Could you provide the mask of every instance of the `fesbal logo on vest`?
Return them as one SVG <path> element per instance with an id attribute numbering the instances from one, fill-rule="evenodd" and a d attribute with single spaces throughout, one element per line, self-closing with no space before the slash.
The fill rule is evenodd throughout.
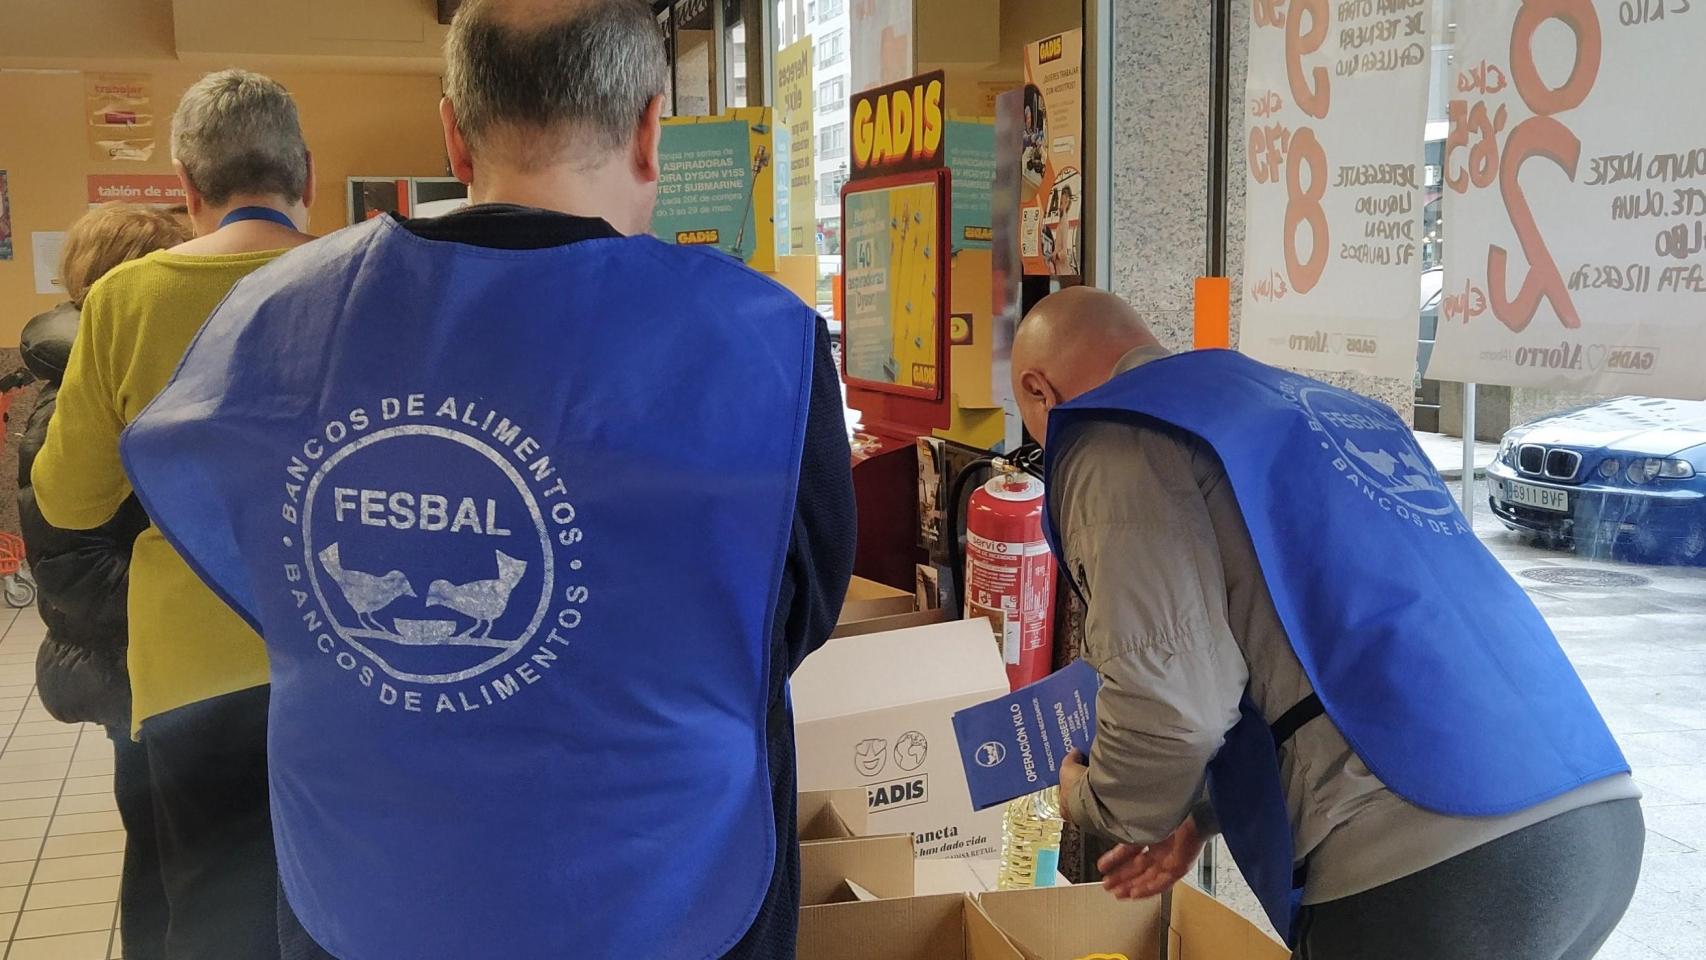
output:
<path id="1" fill-rule="evenodd" d="M 1319 454 L 1374 509 L 1418 531 L 1445 536 L 1471 534 L 1454 499 L 1407 426 L 1386 406 L 1349 392 L 1304 379 L 1287 379 L 1281 383 L 1281 393 L 1306 416 Z"/>
<path id="2" fill-rule="evenodd" d="M 583 582 L 584 535 L 561 468 L 522 423 L 476 400 L 408 393 L 374 400 L 325 423 L 294 452 L 284 468 L 283 581 L 301 629 L 323 660 L 322 669 L 348 676 L 351 689 L 380 707 L 418 713 L 466 714 L 519 698 L 561 666 L 590 594 Z"/>

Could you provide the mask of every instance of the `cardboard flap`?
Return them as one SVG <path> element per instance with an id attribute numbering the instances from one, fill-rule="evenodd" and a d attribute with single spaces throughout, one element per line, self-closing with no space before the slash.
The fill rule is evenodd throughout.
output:
<path id="1" fill-rule="evenodd" d="M 844 884 L 850 880 L 877 897 L 887 899 L 911 897 L 915 891 L 913 841 L 912 835 L 892 835 L 888 836 L 819 841 L 801 845 L 801 902 L 803 906 L 834 903 Z"/>
<path id="2" fill-rule="evenodd" d="M 800 843 L 861 837 L 867 832 L 867 800 L 864 790 L 848 790 L 805 792 L 798 795 L 797 820 Z"/>
<path id="3" fill-rule="evenodd" d="M 801 910 L 798 938 L 797 960 L 968 960 L 966 940 L 966 913 L 970 903 L 963 895 L 949 895 L 812 906 Z M 998 955 L 974 960 L 1011 960 Z"/>
<path id="4" fill-rule="evenodd" d="M 1092 955 L 1123 955 L 1133 960 L 1158 959 L 1167 930 L 1159 900 L 1120 902 L 1094 883 L 1072 886 L 991 892 L 980 895 L 980 906 L 1012 941 L 1037 960 L 1073 960 Z M 1228 953 L 1204 955 L 1201 960 L 1259 960 L 1254 954 Z"/>
<path id="5" fill-rule="evenodd" d="M 844 619 L 831 634 L 831 640 L 931 625 L 943 622 L 947 619 L 946 611 L 937 608 L 869 619 L 849 621 Z"/>
<path id="6" fill-rule="evenodd" d="M 1177 938 L 1177 950 L 1169 953 L 1169 960 L 1290 960 L 1290 950 L 1230 908 L 1187 884 L 1179 883 L 1172 891 L 1171 929 Z"/>
<path id="7" fill-rule="evenodd" d="M 791 682 L 797 724 L 929 702 L 951 697 L 980 696 L 987 691 L 1008 689 L 1005 667 L 985 620 L 951 622 L 832 641 L 808 657 Z"/>
<path id="8" fill-rule="evenodd" d="M 976 901 L 968 901 L 965 913 L 967 960 L 1039 960 L 1025 952 L 1010 939 L 988 915 Z"/>

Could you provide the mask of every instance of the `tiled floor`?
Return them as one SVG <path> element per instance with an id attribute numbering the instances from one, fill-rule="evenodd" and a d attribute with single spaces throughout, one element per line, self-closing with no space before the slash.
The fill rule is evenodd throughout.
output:
<path id="1" fill-rule="evenodd" d="M 101 727 L 62 725 L 49 717 L 34 694 L 34 662 L 45 630 L 33 609 L 20 613 L 0 606 L 0 935 L 4 935 L 3 960 L 100 960 L 119 957 L 117 902 L 124 836 L 112 793 L 112 747 Z"/>

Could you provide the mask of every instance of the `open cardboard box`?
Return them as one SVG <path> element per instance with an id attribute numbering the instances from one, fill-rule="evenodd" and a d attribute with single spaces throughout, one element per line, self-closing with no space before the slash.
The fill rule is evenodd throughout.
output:
<path id="1" fill-rule="evenodd" d="M 848 585 L 838 624 L 845 625 L 886 617 L 913 613 L 917 610 L 916 598 L 913 593 L 855 576 Z"/>
<path id="2" fill-rule="evenodd" d="M 1095 885 L 984 893 L 975 897 L 948 895 L 806 907 L 801 912 L 798 960 L 1077 960 L 1287 960 L 1291 952 L 1228 907 L 1182 883 L 1167 898 L 1122 903 Z"/>

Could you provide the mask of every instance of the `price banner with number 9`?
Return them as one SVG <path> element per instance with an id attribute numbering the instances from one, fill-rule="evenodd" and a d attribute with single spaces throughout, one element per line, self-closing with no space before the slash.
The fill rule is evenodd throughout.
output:
<path id="1" fill-rule="evenodd" d="M 1248 355 L 1285 366 L 1409 379 L 1415 373 L 1423 198 L 1421 172 L 1433 27 L 1432 0 L 1252 0 L 1248 83 L 1243 112 L 1247 123 L 1247 205 L 1241 347 Z"/>
<path id="2" fill-rule="evenodd" d="M 1706 1 L 1690 0 L 1481 0 L 1458 6 L 1457 54 L 1448 78 L 1450 131 L 1444 151 L 1445 290 L 1429 377 L 1600 394 L 1641 394 L 1685 398 L 1706 398 L 1698 361 L 1706 344 L 1706 115 L 1686 92 L 1706 88 Z"/>

